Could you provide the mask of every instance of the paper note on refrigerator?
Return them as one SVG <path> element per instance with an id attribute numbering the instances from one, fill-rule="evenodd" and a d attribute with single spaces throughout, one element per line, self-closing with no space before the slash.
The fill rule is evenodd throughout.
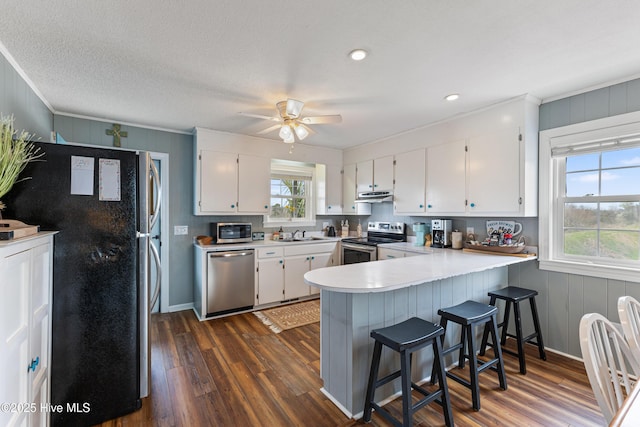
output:
<path id="1" fill-rule="evenodd" d="M 71 156 L 71 185 L 70 194 L 75 195 L 94 195 L 94 157 Z"/>
<path id="2" fill-rule="evenodd" d="M 121 201 L 120 186 L 121 188 L 120 169 L 120 160 L 114 159 L 99 159 L 99 201 Z"/>

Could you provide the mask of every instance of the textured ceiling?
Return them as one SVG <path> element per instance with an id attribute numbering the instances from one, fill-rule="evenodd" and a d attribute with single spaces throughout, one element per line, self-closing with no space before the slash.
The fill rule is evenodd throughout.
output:
<path id="1" fill-rule="evenodd" d="M 544 100 L 640 74 L 640 5 L 637 1 L 567 0 L 476 0 L 401 0 L 299 0 L 295 1 L 227 0 L 156 1 L 152 0 L 93 2 L 78 0 L 4 0 L 0 18 L 0 43 L 56 113 L 191 132 L 194 126 L 252 135 L 273 123 L 241 115 L 237 112 L 276 115 L 275 102 L 290 97 L 305 101 L 305 115 L 342 114 L 343 123 L 312 126 L 316 132 L 306 140 L 306 144 L 343 148 L 370 142 L 527 93 Z M 364 61 L 354 62 L 347 57 L 353 48 L 363 48 L 371 52 Z M 452 91 L 462 94 L 459 100 L 450 104 L 442 99 Z M 265 136 L 277 139 L 277 131 Z"/>

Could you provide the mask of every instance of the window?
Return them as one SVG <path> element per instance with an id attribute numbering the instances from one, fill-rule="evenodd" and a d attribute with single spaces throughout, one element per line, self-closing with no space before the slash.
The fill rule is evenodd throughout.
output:
<path id="1" fill-rule="evenodd" d="M 315 225 L 315 219 L 313 201 L 313 180 L 315 167 L 304 163 L 279 160 L 273 160 L 271 168 L 270 188 L 271 190 L 270 213 L 265 217 L 265 226 L 292 226 Z"/>
<path id="2" fill-rule="evenodd" d="M 612 126 L 607 125 L 622 118 L 609 118 L 591 122 L 541 132 L 540 169 L 540 265 L 542 269 L 616 279 L 637 281 L 640 270 L 640 122 L 623 123 Z"/>

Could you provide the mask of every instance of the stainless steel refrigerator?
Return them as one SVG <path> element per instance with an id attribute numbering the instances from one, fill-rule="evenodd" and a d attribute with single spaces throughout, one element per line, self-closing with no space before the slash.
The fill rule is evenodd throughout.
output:
<path id="1" fill-rule="evenodd" d="M 153 191 L 151 186 L 154 166 L 148 153 L 64 144 L 37 143 L 45 153 L 43 160 L 29 164 L 23 175 L 31 178 L 18 183 L 4 199 L 8 207 L 4 213 L 5 217 L 40 226 L 41 230 L 58 230 L 54 242 L 52 316 L 51 405 L 63 405 L 64 412 L 51 414 L 52 426 L 83 426 L 96 424 L 135 411 L 141 407 L 141 398 L 149 394 L 150 355 L 149 324 L 151 301 L 149 278 L 150 268 L 159 265 L 149 233 L 159 210 L 159 188 Z"/>

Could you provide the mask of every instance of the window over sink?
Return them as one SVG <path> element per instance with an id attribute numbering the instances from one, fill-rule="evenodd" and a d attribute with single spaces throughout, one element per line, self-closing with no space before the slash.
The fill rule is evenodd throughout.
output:
<path id="1" fill-rule="evenodd" d="M 264 222 L 265 227 L 291 226 L 311 226 L 315 225 L 314 189 L 315 165 L 306 163 L 273 159 L 271 165 L 270 188 L 270 214 L 265 215 Z"/>

